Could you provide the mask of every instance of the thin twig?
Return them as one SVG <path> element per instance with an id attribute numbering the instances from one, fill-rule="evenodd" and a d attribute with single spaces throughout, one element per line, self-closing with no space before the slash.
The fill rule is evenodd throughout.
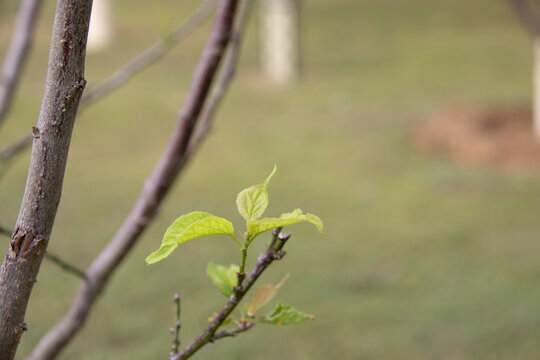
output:
<path id="1" fill-rule="evenodd" d="M 193 77 L 191 86 L 168 145 L 152 173 L 146 181 L 141 193 L 132 210 L 113 238 L 95 259 L 86 273 L 89 280 L 81 284 L 67 313 L 40 341 L 27 359 L 53 359 L 70 341 L 82 327 L 97 298 L 104 288 L 110 278 L 156 215 L 158 209 L 177 177 L 188 161 L 192 153 L 188 148 L 195 127 L 209 94 L 211 85 L 229 40 L 239 0 L 220 0 L 213 28 Z"/>
<path id="2" fill-rule="evenodd" d="M 14 93 L 18 84 L 22 70 L 28 58 L 27 54 L 30 47 L 38 13 L 43 0 L 22 0 L 20 4 L 15 25 L 10 44 L 3 63 L 0 78 L 0 124 L 2 124 L 11 106 Z"/>
<path id="3" fill-rule="evenodd" d="M 173 298 L 173 301 L 175 305 L 176 313 L 176 319 L 174 328 L 171 328 L 170 330 L 173 337 L 171 352 L 170 356 L 177 355 L 179 351 L 179 347 L 181 343 L 180 339 L 181 317 L 181 304 L 180 297 L 178 293 L 176 293 Z"/>
<path id="4" fill-rule="evenodd" d="M 24 136 L 20 138 L 16 141 L 1 149 L 0 152 L 0 161 L 5 161 L 10 159 L 27 148 L 31 143 L 33 138 L 30 132 Z"/>
<path id="5" fill-rule="evenodd" d="M 152 45 L 144 51 L 130 60 L 99 85 L 88 89 L 84 94 L 79 107 L 79 111 L 101 99 L 118 88 L 132 78 L 137 74 L 157 61 L 173 48 L 173 46 L 185 38 L 208 19 L 210 15 L 216 7 L 216 0 L 206 0 L 191 16 L 171 30 L 170 35 Z M 27 148 L 32 142 L 33 137 L 30 131 L 12 143 L 0 149 L 0 161 L 4 161 L 11 158 Z"/>
<path id="6" fill-rule="evenodd" d="M 196 136 L 194 136 L 194 141 L 201 141 L 209 131 L 211 127 L 211 122 L 218 107 L 228 88 L 228 85 L 234 76 L 241 46 L 242 35 L 245 31 L 248 16 L 251 10 L 252 0 L 240 0 L 237 20 L 231 38 L 223 64 L 223 68 L 219 75 L 215 86 L 204 110 L 196 130 Z M 190 144 L 190 146 L 197 146 L 197 144 Z"/>
<path id="7" fill-rule="evenodd" d="M 69 263 L 65 261 L 58 256 L 50 253 L 50 252 L 45 253 L 45 258 L 49 260 L 67 272 L 72 274 L 78 277 L 83 279 L 87 279 L 86 275 L 84 271 Z"/>
<path id="8" fill-rule="evenodd" d="M 272 239 L 269 245 L 267 250 L 269 250 L 274 247 L 275 244 L 277 240 L 277 238 L 281 232 L 282 228 L 283 227 L 277 227 L 279 228 L 274 228 L 272 231 Z"/>
<path id="9" fill-rule="evenodd" d="M 81 109 L 86 106 L 103 97 L 123 84 L 139 72 L 154 63 L 166 54 L 175 44 L 184 39 L 207 20 L 216 7 L 217 0 L 205 0 L 195 11 L 191 16 L 171 30 L 170 34 L 130 60 L 107 79 L 96 87 L 90 87 L 81 100 Z"/>
<path id="10" fill-rule="evenodd" d="M 86 279 L 86 275 L 84 271 L 69 263 L 65 261 L 58 256 L 47 252 L 45 254 L 45 258 L 56 264 L 64 270 L 82 279 Z M 0 234 L 11 238 L 12 234 L 7 228 L 0 226 Z"/>
<path id="11" fill-rule="evenodd" d="M 291 234 L 284 234 L 280 233 L 276 238 L 274 246 L 259 256 L 256 264 L 241 286 L 237 288 L 235 292 L 229 299 L 221 311 L 192 343 L 179 354 L 170 358 L 170 360 L 183 360 L 187 359 L 197 352 L 201 348 L 214 340 L 217 335 L 220 338 L 226 336 L 225 333 L 216 333 L 219 328 L 232 312 L 264 271 L 276 260 L 280 259 L 286 254 L 282 249 L 286 242 L 290 238 Z"/>
<path id="12" fill-rule="evenodd" d="M 237 335 L 250 329 L 254 326 L 254 323 L 248 323 L 237 329 L 230 331 L 225 330 L 217 332 L 214 335 L 210 341 L 208 341 L 212 343 L 220 339 L 227 337 L 234 337 Z"/>

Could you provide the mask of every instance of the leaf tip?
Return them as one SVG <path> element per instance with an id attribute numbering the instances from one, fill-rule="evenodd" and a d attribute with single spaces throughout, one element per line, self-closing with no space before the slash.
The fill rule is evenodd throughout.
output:
<path id="1" fill-rule="evenodd" d="M 275 163 L 273 169 L 271 172 L 269 176 L 265 179 L 264 183 L 264 187 L 267 188 L 270 181 L 276 172 L 277 170 L 277 166 Z"/>

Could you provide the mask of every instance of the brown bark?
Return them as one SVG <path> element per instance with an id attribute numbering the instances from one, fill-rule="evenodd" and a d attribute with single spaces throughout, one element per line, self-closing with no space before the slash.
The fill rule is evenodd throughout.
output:
<path id="1" fill-rule="evenodd" d="M 85 50 L 92 0 L 57 0 L 45 90 L 37 126 L 33 128 L 33 147 L 25 191 L 19 214 L 8 250 L 0 271 L 0 360 L 8 360 L 13 358 L 22 334 L 25 329 L 24 318 L 30 294 L 46 249 L 60 199 L 64 174 L 72 130 L 80 99 L 86 82 L 84 78 Z"/>
<path id="2" fill-rule="evenodd" d="M 147 180 L 131 212 L 113 238 L 93 262 L 86 272 L 86 280 L 82 282 L 69 309 L 62 319 L 42 338 L 27 359 L 32 360 L 54 359 L 59 352 L 67 345 L 83 326 L 96 300 L 107 284 L 109 279 L 135 244 L 155 216 L 158 209 L 179 173 L 189 159 L 193 150 L 192 143 L 195 126 L 200 117 L 207 100 L 209 92 L 230 37 L 238 0 L 220 0 L 218 10 L 212 31 L 193 77 L 191 86 L 168 145 L 152 173 Z"/>

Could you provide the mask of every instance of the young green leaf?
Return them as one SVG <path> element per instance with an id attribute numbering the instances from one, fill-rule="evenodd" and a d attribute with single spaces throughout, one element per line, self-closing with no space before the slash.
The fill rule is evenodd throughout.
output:
<path id="1" fill-rule="evenodd" d="M 265 179 L 264 183 L 260 184 L 254 185 L 241 191 L 237 196 L 236 202 L 238 211 L 246 221 L 255 220 L 259 219 L 261 217 L 268 205 L 268 196 L 267 189 L 269 182 L 277 169 L 275 165 L 270 175 Z"/>
<path id="2" fill-rule="evenodd" d="M 285 306 L 278 301 L 273 311 L 260 319 L 261 323 L 275 324 L 288 325 L 301 323 L 308 320 L 313 320 L 316 318 L 312 315 L 306 314 L 290 306 Z"/>
<path id="3" fill-rule="evenodd" d="M 152 264 L 160 261 L 170 255 L 179 244 L 191 239 L 207 235 L 221 235 L 219 234 L 229 235 L 235 239 L 233 226 L 231 222 L 223 218 L 218 217 L 205 212 L 196 211 L 180 217 L 167 229 L 160 248 L 149 255 L 146 259 L 147 264 Z"/>
<path id="4" fill-rule="evenodd" d="M 256 312 L 270 301 L 277 293 L 289 277 L 289 273 L 276 285 L 270 284 L 264 285 L 260 288 L 258 290 L 255 294 L 252 302 L 247 311 L 248 316 L 254 316 Z"/>
<path id="5" fill-rule="evenodd" d="M 274 228 L 281 227 L 301 222 L 306 221 L 316 226 L 319 231 L 323 232 L 324 227 L 323 223 L 320 218 L 315 215 L 311 214 L 303 214 L 300 209 L 295 209 L 293 212 L 281 214 L 280 218 L 265 218 L 258 220 L 252 220 L 248 221 L 248 232 L 255 236 L 256 236 L 263 232 L 270 230 Z"/>
<path id="6" fill-rule="evenodd" d="M 235 265 L 231 265 L 229 268 L 219 265 L 213 263 L 209 263 L 207 267 L 207 273 L 209 277 L 213 283 L 220 292 L 227 297 L 233 296 L 233 292 L 232 288 L 237 285 L 237 274 L 239 271 L 239 266 Z"/>

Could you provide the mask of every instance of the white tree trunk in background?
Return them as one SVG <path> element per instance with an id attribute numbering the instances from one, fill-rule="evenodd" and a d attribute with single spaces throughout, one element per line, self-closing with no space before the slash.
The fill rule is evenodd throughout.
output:
<path id="1" fill-rule="evenodd" d="M 534 41 L 534 67 L 533 80 L 534 84 L 533 95 L 533 113 L 534 131 L 536 138 L 540 140 L 540 36 L 537 36 Z"/>
<path id="2" fill-rule="evenodd" d="M 261 0 L 260 28 L 261 54 L 261 65 L 264 76 L 272 83 L 279 85 L 289 85 L 297 80 L 299 71 L 299 54 L 298 7 L 297 0 Z"/>
<path id="3" fill-rule="evenodd" d="M 92 9 L 88 41 L 87 50 L 90 52 L 98 52 L 107 48 L 111 41 L 112 33 L 112 17 L 110 0 L 94 0 Z"/>

